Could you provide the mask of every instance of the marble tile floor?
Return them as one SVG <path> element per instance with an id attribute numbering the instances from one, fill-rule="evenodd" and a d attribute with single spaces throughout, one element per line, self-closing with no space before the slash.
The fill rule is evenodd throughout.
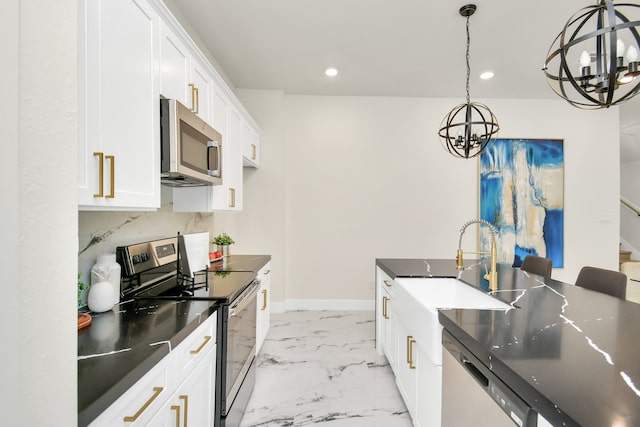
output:
<path id="1" fill-rule="evenodd" d="M 333 311 L 293 311 L 280 314 L 272 314 L 270 330 L 257 359 L 256 385 L 240 427 L 269 426 L 309 426 L 319 424 L 328 427 L 412 427 L 412 422 L 396 387 L 392 371 L 385 358 L 375 352 L 375 327 L 374 312 L 360 311 L 351 312 Z"/>

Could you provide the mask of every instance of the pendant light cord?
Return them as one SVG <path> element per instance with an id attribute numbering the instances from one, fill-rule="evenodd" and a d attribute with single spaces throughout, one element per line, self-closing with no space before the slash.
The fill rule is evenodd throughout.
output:
<path id="1" fill-rule="evenodd" d="M 469 20 L 469 16 L 466 17 L 466 31 L 467 39 L 466 46 L 466 64 L 467 68 L 466 81 L 466 101 L 468 105 L 470 102 L 470 82 L 469 84 L 470 78 L 470 41 Z"/>

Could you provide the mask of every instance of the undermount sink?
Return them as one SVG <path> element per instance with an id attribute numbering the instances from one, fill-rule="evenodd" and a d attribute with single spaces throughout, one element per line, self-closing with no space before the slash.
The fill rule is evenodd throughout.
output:
<path id="1" fill-rule="evenodd" d="M 395 290 L 394 298 L 398 308 L 398 316 L 402 317 L 412 324 L 419 325 L 415 334 L 415 339 L 429 356 L 434 364 L 442 365 L 442 327 L 438 320 L 438 309 L 451 309 L 458 308 L 475 309 L 506 310 L 511 308 L 509 305 L 454 278 L 398 278 L 394 281 L 399 285 Z"/>

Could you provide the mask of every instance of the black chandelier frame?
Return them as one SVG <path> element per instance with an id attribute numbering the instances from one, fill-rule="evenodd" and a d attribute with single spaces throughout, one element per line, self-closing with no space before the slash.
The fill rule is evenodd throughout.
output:
<path id="1" fill-rule="evenodd" d="M 632 21 L 617 8 L 629 7 L 640 8 L 639 4 L 627 3 L 614 4 L 611 0 L 598 0 L 598 3 L 581 9 L 568 20 L 563 29 L 554 40 L 548 52 L 543 71 L 551 89 L 573 106 L 583 109 L 599 109 L 617 105 L 635 96 L 640 90 L 640 83 L 638 67 L 640 62 L 634 61 L 624 66 L 624 56 L 617 57 L 618 32 L 628 30 L 636 44 L 635 47 L 640 51 L 640 35 L 637 29 L 640 25 L 640 21 Z M 573 47 L 578 47 L 581 43 L 595 38 L 595 57 L 596 71 L 594 75 L 588 65 L 580 68 L 580 75 L 574 74 L 568 61 L 568 52 Z M 580 35 L 580 31 L 589 23 L 596 14 L 596 30 Z M 557 75 L 553 74 L 549 69 L 550 62 L 558 59 L 559 63 Z M 625 83 L 621 82 L 620 77 L 632 77 L 632 81 Z M 627 87 L 627 91 L 615 92 L 622 87 Z M 573 89 L 574 93 L 569 93 L 569 89 Z"/>
<path id="2" fill-rule="evenodd" d="M 476 12 L 476 4 L 466 4 L 459 9 L 460 15 L 466 18 L 466 33 L 467 37 L 466 46 L 466 103 L 460 104 L 455 107 L 446 115 L 441 124 L 438 133 L 441 139 L 442 144 L 449 153 L 457 157 L 470 158 L 477 156 L 482 152 L 495 134 L 500 130 L 496 117 L 486 105 L 470 101 L 469 81 L 470 77 L 470 44 L 469 17 Z"/>

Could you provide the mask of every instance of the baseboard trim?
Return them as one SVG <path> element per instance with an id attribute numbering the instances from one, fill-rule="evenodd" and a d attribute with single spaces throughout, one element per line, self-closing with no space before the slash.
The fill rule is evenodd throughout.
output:
<path id="1" fill-rule="evenodd" d="M 328 300 L 324 299 L 289 299 L 282 301 L 271 301 L 271 312 L 276 313 L 282 313 L 288 311 L 297 311 L 301 310 L 318 311 L 328 310 L 335 311 L 375 311 L 375 300 L 340 300 L 332 299 Z"/>

